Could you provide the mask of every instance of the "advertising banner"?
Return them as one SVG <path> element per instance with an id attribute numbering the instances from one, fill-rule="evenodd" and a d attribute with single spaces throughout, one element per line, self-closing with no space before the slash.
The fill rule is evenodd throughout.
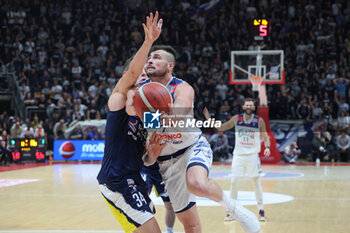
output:
<path id="1" fill-rule="evenodd" d="M 96 141 L 90 140 L 54 140 L 54 149 L 53 160 L 87 160 L 89 161 L 94 160 L 98 161 L 103 159 L 104 151 L 105 144 L 103 140 L 94 140 Z"/>

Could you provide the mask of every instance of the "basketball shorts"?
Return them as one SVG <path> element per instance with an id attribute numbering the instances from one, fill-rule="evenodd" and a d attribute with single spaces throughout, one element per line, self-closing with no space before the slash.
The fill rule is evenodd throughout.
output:
<path id="1" fill-rule="evenodd" d="M 210 146 L 205 137 L 201 136 L 196 142 L 185 150 L 183 154 L 165 161 L 163 161 L 159 164 L 160 170 L 159 170 L 162 175 L 164 183 L 174 210 L 177 214 L 188 209 L 195 204 L 196 197 L 188 191 L 186 183 L 186 173 L 187 169 L 193 166 L 202 166 L 208 171 L 208 175 L 212 164 L 213 155 Z"/>
<path id="2" fill-rule="evenodd" d="M 129 233 L 134 231 L 143 224 L 149 220 L 154 217 L 155 208 L 152 202 L 148 195 L 146 185 L 142 180 L 143 184 L 139 184 L 132 179 L 125 179 L 125 185 L 119 185 L 116 191 L 112 191 L 110 186 L 102 184 L 99 185 L 101 193 L 106 201 L 108 206 L 125 232 Z M 111 188 L 115 190 L 115 187 Z"/>
<path id="3" fill-rule="evenodd" d="M 157 167 L 153 169 L 149 167 L 144 166 L 141 171 L 141 175 L 143 179 L 146 183 L 148 188 L 148 193 L 150 193 L 154 185 L 155 188 L 156 196 L 160 196 L 164 202 L 168 202 L 170 201 L 168 193 L 166 192 L 165 185 L 163 181 L 162 177 L 159 171 L 159 167 L 157 165 Z M 154 165 L 150 166 L 153 167 Z"/>
<path id="4" fill-rule="evenodd" d="M 246 172 L 247 173 L 249 177 L 258 177 L 261 172 L 261 168 L 259 155 L 258 154 L 244 155 L 236 155 L 236 153 L 233 157 L 232 164 L 232 172 L 234 177 L 245 177 Z"/>

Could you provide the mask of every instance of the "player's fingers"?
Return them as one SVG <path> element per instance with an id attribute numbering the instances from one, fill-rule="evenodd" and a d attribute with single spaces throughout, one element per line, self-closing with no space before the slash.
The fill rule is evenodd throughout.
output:
<path id="1" fill-rule="evenodd" d="M 157 136 L 155 138 L 155 143 L 158 144 L 160 143 L 161 139 L 160 135 L 158 133 Z"/>
<path id="2" fill-rule="evenodd" d="M 146 18 L 146 25 L 148 29 L 150 25 L 150 18 L 148 15 Z"/>
<path id="3" fill-rule="evenodd" d="M 166 145 L 165 141 L 164 143 L 160 144 L 161 149 L 163 149 Z"/>
<path id="4" fill-rule="evenodd" d="M 158 24 L 157 23 L 159 14 L 158 11 L 156 11 L 153 22 L 151 23 L 154 25 Z"/>
<path id="5" fill-rule="evenodd" d="M 145 34 L 146 33 L 148 32 L 148 30 L 145 24 L 143 22 L 142 24 Z"/>
<path id="6" fill-rule="evenodd" d="M 161 143 L 163 138 L 162 137 L 160 134 L 158 134 L 157 139 L 157 143 L 160 144 Z"/>
<path id="7" fill-rule="evenodd" d="M 160 30 L 162 28 L 163 20 L 164 19 L 160 19 L 157 24 L 157 26 Z"/>
<path id="8" fill-rule="evenodd" d="M 154 19 L 153 14 L 151 11 L 150 16 L 150 27 L 153 23 L 153 17 Z"/>
<path id="9" fill-rule="evenodd" d="M 151 140 L 151 142 L 154 142 L 156 138 L 157 134 L 157 133 L 154 132 L 152 135 Z"/>

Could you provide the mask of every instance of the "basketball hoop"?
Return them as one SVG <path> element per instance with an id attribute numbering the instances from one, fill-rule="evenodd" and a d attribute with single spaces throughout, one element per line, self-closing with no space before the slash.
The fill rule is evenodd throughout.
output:
<path id="1" fill-rule="evenodd" d="M 251 81 L 253 87 L 252 90 L 255 91 L 259 91 L 259 88 L 263 80 L 263 77 L 261 76 L 249 76 L 249 80 Z"/>

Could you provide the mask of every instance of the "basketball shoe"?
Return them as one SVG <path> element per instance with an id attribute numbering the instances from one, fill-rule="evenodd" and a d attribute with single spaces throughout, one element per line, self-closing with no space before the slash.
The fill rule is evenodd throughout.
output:
<path id="1" fill-rule="evenodd" d="M 229 211 L 226 213 L 234 219 L 238 221 L 245 232 L 250 233 L 256 233 L 260 231 L 260 225 L 258 220 L 254 213 L 253 213 L 239 204 L 239 203 L 232 199 L 231 202 Z"/>
<path id="2" fill-rule="evenodd" d="M 267 220 L 265 216 L 265 214 L 264 210 L 259 210 L 259 220 L 263 222 L 266 222 Z"/>
<path id="3" fill-rule="evenodd" d="M 234 221 L 236 219 L 234 217 L 229 214 L 228 213 L 224 219 L 225 223 L 226 222 Z"/>

